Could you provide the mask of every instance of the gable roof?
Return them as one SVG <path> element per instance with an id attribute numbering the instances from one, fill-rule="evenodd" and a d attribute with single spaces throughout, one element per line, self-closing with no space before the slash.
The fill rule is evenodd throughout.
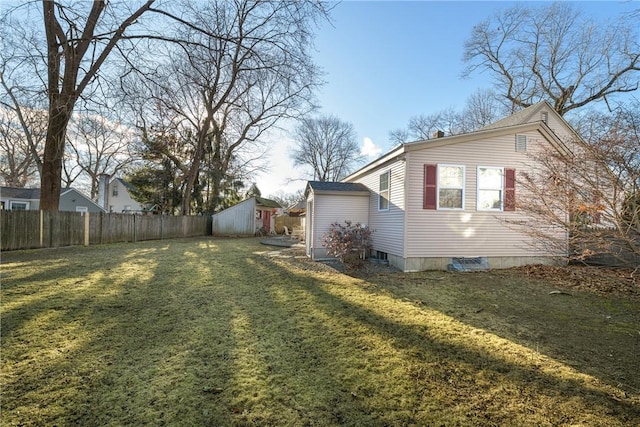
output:
<path id="1" fill-rule="evenodd" d="M 369 194 L 369 190 L 365 185 L 360 183 L 344 182 L 315 181 L 314 181 L 308 181 L 306 190 L 305 191 L 305 197 L 311 189 L 316 193 L 356 193 Z"/>
<path id="2" fill-rule="evenodd" d="M 544 109 L 555 116 L 575 135 L 579 138 L 571 126 L 545 101 L 541 101 L 521 111 L 475 131 L 433 139 L 404 143 L 394 148 L 343 179 L 343 181 L 350 181 L 374 169 L 390 162 L 405 158 L 406 153 L 413 151 L 472 141 L 476 139 L 498 136 L 513 133 L 532 131 L 537 131 L 555 147 L 560 153 L 569 153 L 570 151 L 564 143 L 548 124 L 540 120 L 540 111 Z"/>
<path id="3" fill-rule="evenodd" d="M 545 101 L 541 101 L 523 109 L 509 116 L 483 127 L 479 130 L 484 130 L 493 129 L 512 126 L 520 124 L 529 123 L 535 121 L 540 121 L 540 115 L 538 113 L 546 107 L 550 110 L 554 110 L 549 103 Z"/>
<path id="4" fill-rule="evenodd" d="M 13 199 L 36 200 L 40 199 L 40 188 L 28 188 L 6 187 L 2 186 L 0 189 L 0 196 L 3 198 L 9 199 L 9 198 Z"/>

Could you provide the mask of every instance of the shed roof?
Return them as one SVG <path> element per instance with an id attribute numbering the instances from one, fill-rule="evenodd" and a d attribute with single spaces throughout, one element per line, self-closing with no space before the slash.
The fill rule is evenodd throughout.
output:
<path id="1" fill-rule="evenodd" d="M 273 200 L 257 196 L 254 196 L 256 200 L 256 204 L 259 205 L 267 207 L 276 208 L 282 208 L 282 206 L 277 202 Z"/>
<path id="2" fill-rule="evenodd" d="M 343 182 L 315 181 L 309 181 L 307 186 L 317 192 L 325 191 L 330 192 L 369 192 L 368 188 L 363 184 L 359 183 Z"/>

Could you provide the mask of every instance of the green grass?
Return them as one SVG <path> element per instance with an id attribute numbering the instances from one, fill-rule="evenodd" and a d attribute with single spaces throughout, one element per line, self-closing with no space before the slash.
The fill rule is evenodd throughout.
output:
<path id="1" fill-rule="evenodd" d="M 549 295 L 555 287 L 512 271 L 464 274 L 429 272 L 410 274 L 387 272 L 357 278 L 336 272 L 305 268 L 306 264 L 264 256 L 269 249 L 254 239 L 193 239 L 2 253 L 1 336 L 1 425 L 183 425 L 366 426 L 435 425 L 640 426 L 640 301 L 572 290 L 571 295 Z"/>

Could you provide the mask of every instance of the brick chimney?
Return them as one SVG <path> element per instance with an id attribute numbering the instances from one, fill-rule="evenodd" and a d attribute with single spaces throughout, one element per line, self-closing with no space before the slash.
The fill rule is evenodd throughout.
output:
<path id="1" fill-rule="evenodd" d="M 445 136 L 444 131 L 440 130 L 438 130 L 434 133 L 433 138 L 436 139 L 441 138 Z"/>

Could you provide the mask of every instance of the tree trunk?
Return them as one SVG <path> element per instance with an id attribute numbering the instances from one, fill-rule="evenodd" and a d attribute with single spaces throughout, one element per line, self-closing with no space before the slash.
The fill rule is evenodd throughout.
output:
<path id="1" fill-rule="evenodd" d="M 71 113 L 72 109 L 65 106 L 52 106 L 50 112 L 50 118 L 48 124 L 44 154 L 42 165 L 40 210 L 51 211 L 59 211 L 59 200 L 61 189 L 62 166 L 65 142 L 66 129 L 71 117 Z"/>

